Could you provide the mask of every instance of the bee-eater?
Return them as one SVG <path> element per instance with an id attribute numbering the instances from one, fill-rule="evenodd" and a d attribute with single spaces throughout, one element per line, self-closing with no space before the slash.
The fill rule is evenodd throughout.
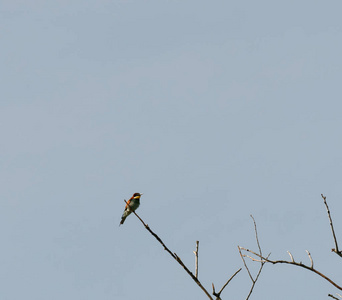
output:
<path id="1" fill-rule="evenodd" d="M 134 193 L 132 197 L 128 200 L 126 205 L 125 208 L 124 212 L 121 219 L 120 225 L 122 225 L 127 217 L 134 211 L 139 207 L 140 203 L 140 198 L 142 194 L 138 193 Z"/>

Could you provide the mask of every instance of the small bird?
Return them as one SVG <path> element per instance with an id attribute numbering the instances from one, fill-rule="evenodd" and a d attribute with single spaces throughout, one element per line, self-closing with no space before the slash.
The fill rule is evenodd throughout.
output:
<path id="1" fill-rule="evenodd" d="M 125 208 L 124 212 L 122 216 L 121 221 L 119 226 L 123 224 L 126 218 L 134 211 L 139 207 L 140 203 L 140 198 L 142 194 L 138 193 L 134 193 L 132 197 L 128 200 L 126 205 Z"/>

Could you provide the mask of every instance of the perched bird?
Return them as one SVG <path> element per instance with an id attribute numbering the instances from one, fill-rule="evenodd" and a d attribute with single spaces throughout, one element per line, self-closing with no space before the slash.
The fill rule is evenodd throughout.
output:
<path id="1" fill-rule="evenodd" d="M 140 198 L 142 194 L 138 193 L 134 193 L 132 197 L 128 200 L 126 205 L 125 208 L 124 212 L 121 219 L 120 225 L 122 225 L 127 217 L 134 211 L 139 207 L 140 203 Z"/>

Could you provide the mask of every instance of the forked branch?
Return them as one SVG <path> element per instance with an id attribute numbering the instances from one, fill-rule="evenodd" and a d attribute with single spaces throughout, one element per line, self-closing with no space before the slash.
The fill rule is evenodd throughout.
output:
<path id="1" fill-rule="evenodd" d="M 252 275 L 245 260 L 245 255 L 243 255 L 241 251 L 243 248 L 239 246 L 238 247 L 239 252 L 242 260 L 250 278 L 252 282 L 252 285 L 246 299 L 247 300 L 249 299 L 252 293 L 256 283 L 260 275 L 264 265 L 267 262 L 265 261 L 260 261 L 260 267 L 258 272 L 255 278 Z M 250 215 L 252 219 L 254 224 L 254 228 L 256 241 L 259 251 L 259 255 L 262 256 L 262 252 L 261 247 L 259 241 L 256 223 L 254 217 L 251 215 Z M 266 257 L 268 258 L 270 254 Z"/>
<path id="2" fill-rule="evenodd" d="M 224 289 L 235 276 L 240 272 L 242 268 L 241 268 L 237 270 L 227 281 L 222 287 L 220 291 L 217 293 L 216 294 L 214 283 L 212 283 L 213 293 L 213 294 L 216 298 L 216 300 L 221 300 L 220 296 L 222 292 Z"/>
<path id="3" fill-rule="evenodd" d="M 196 283 L 202 290 L 205 293 L 209 299 L 214 300 L 207 290 L 206 290 L 198 279 L 197 276 L 198 276 L 197 271 L 196 271 L 196 276 L 189 270 L 178 255 L 170 250 L 156 233 L 153 232 L 150 228 L 139 216 L 134 210 L 133 212 L 135 215 L 141 222 L 144 226 L 157 240 L 172 257 L 173 258 L 181 265 L 188 274 Z M 222 288 L 218 294 L 212 294 L 217 297 L 216 300 L 221 300 L 220 295 L 223 290 L 228 284 L 232 279 L 241 269 L 239 269 L 226 283 Z M 197 243 L 197 247 L 195 255 L 197 256 L 196 263 L 196 270 L 197 270 L 198 266 L 198 241 Z M 124 200 L 126 204 L 127 204 L 127 200 Z"/>
<path id="4" fill-rule="evenodd" d="M 201 283 L 196 277 L 185 265 L 177 254 L 172 252 L 171 251 L 164 243 L 158 235 L 152 231 L 148 225 L 138 216 L 134 210 L 133 212 L 136 216 L 142 223 L 144 226 L 157 240 L 172 257 L 173 258 L 180 264 L 189 275 L 197 284 L 203 291 L 208 297 L 209 299 L 213 300 L 213 299 L 209 293 L 203 286 Z M 124 200 L 126 203 L 127 204 L 126 200 Z"/>
<path id="5" fill-rule="evenodd" d="M 293 258 L 292 253 L 288 252 L 291 258 L 291 261 L 281 260 L 271 260 L 267 257 L 263 257 L 263 256 L 251 250 L 244 248 L 240 247 L 240 249 L 257 257 L 259 258 L 256 258 L 250 255 L 244 254 L 243 255 L 244 257 L 248 257 L 249 258 L 253 261 L 261 262 L 265 262 L 275 264 L 288 264 L 293 265 L 304 268 L 310 271 L 315 273 L 326 280 L 334 286 L 340 290 L 342 290 L 342 287 L 337 284 L 332 280 L 328 277 L 313 267 L 313 261 L 310 253 L 307 250 L 307 253 L 311 263 L 311 266 L 306 265 L 301 262 L 296 262 Z"/>

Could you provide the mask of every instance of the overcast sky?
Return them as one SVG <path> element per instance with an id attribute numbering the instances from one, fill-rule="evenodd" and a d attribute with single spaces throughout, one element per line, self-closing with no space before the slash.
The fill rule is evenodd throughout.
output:
<path id="1" fill-rule="evenodd" d="M 271 259 L 289 259 L 286 250 L 291 251 L 295 259 L 310 264 L 305 249 L 310 250 L 317 269 L 342 285 L 341 259 L 330 251 L 334 244 L 321 194 L 326 194 L 334 220 L 337 236 L 342 244 L 341 198 L 342 142 L 341 61 L 342 41 L 341 1 L 135 1 L 131 0 L 67 1 L 37 1 L 4 0 L 0 6 L 1 80 L 0 121 L 1 144 L 0 169 L 0 281 L 1 299 L 64 300 L 208 299 L 184 271 L 146 230 L 134 215 L 129 216 L 123 226 L 118 227 L 125 203 L 135 192 L 143 193 L 138 213 L 193 272 L 195 243 L 199 239 L 199 279 L 210 292 L 213 281 L 218 290 L 232 274 L 243 265 L 237 249 L 238 245 L 257 250 L 251 213 L 257 221 L 261 246 L 265 254 L 272 252 Z M 250 299 L 328 299 L 327 294 L 339 292 L 329 283 L 305 270 L 283 265 L 266 265 Z M 222 299 L 246 299 L 251 283 L 244 268 L 222 293 Z M 258 264 L 248 262 L 253 273 L 257 272 Z"/>

